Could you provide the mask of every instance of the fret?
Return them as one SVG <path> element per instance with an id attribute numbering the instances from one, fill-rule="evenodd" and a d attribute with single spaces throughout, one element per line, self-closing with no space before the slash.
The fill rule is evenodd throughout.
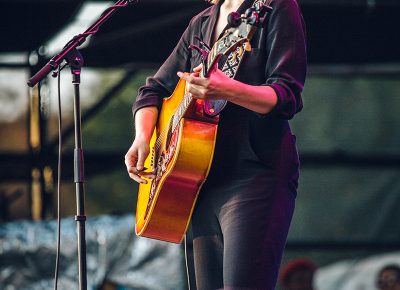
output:
<path id="1" fill-rule="evenodd" d="M 174 131 L 177 127 L 178 126 L 180 121 L 188 108 L 193 98 L 192 98 L 191 94 L 186 94 L 183 99 L 179 106 L 178 105 L 177 112 L 173 115 L 172 122 L 172 131 Z"/>

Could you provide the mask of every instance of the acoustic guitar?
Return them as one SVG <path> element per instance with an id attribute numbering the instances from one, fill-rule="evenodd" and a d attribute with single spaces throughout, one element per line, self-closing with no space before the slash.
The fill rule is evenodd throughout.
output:
<path id="1" fill-rule="evenodd" d="M 199 192 L 207 177 L 212 162 L 218 126 L 219 113 L 225 105 L 224 101 L 205 102 L 195 99 L 186 90 L 186 82 L 181 79 L 178 83 L 172 95 L 164 100 L 159 114 L 159 118 L 150 143 L 151 152 L 145 162 L 145 167 L 154 170 L 156 177 L 148 180 L 148 184 L 140 184 L 139 188 L 136 215 L 136 235 L 176 243 L 180 243 L 185 235 Z M 229 55 L 228 60 L 235 61 L 241 60 L 245 50 L 250 49 L 249 42 L 266 11 L 270 7 L 261 5 L 258 9 L 251 7 L 243 16 L 235 12 L 229 16 L 229 22 L 232 27 L 226 30 L 222 37 L 210 48 L 199 39 L 200 47 L 192 44 L 191 48 L 198 50 L 202 54 L 203 68 L 201 73 L 205 78 L 218 63 L 221 56 Z"/>

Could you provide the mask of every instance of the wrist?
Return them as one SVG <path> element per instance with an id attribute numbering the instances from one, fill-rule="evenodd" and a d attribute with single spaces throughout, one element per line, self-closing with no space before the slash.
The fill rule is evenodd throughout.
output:
<path id="1" fill-rule="evenodd" d="M 135 141 L 138 142 L 143 143 L 141 142 L 150 143 L 151 137 L 152 135 L 147 133 L 141 132 L 135 134 Z"/>
<path id="2" fill-rule="evenodd" d="M 224 88 L 224 99 L 227 101 L 234 102 L 243 90 L 242 85 L 244 85 L 244 84 L 238 81 L 233 79 L 229 79 L 228 85 Z"/>
<path id="3" fill-rule="evenodd" d="M 158 109 L 155 107 L 144 107 L 136 112 L 135 121 L 135 141 L 138 142 L 144 142 L 149 143 L 151 139 L 157 119 L 158 113 Z"/>

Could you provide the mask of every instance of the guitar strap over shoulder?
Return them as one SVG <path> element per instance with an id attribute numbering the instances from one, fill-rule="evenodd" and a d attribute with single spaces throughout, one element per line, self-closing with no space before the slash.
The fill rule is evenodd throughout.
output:
<path id="1" fill-rule="evenodd" d="M 237 72 L 241 62 L 245 51 L 248 50 L 248 43 L 244 43 L 243 45 L 238 47 L 237 49 L 230 53 L 228 57 L 221 70 L 230 78 L 234 78 Z M 258 9 L 262 5 L 267 5 L 269 6 L 272 2 L 274 0 L 255 0 L 252 5 L 251 7 L 254 8 Z M 251 3 L 251 1 L 247 1 L 245 0 L 242 5 L 241 5 L 237 11 L 237 12 L 241 14 L 245 12 L 249 8 L 249 3 Z"/>

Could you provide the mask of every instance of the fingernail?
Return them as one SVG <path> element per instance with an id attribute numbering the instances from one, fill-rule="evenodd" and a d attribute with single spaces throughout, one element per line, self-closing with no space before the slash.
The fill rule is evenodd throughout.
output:
<path id="1" fill-rule="evenodd" d="M 182 72 L 177 72 L 177 74 L 181 79 L 182 75 Z"/>

